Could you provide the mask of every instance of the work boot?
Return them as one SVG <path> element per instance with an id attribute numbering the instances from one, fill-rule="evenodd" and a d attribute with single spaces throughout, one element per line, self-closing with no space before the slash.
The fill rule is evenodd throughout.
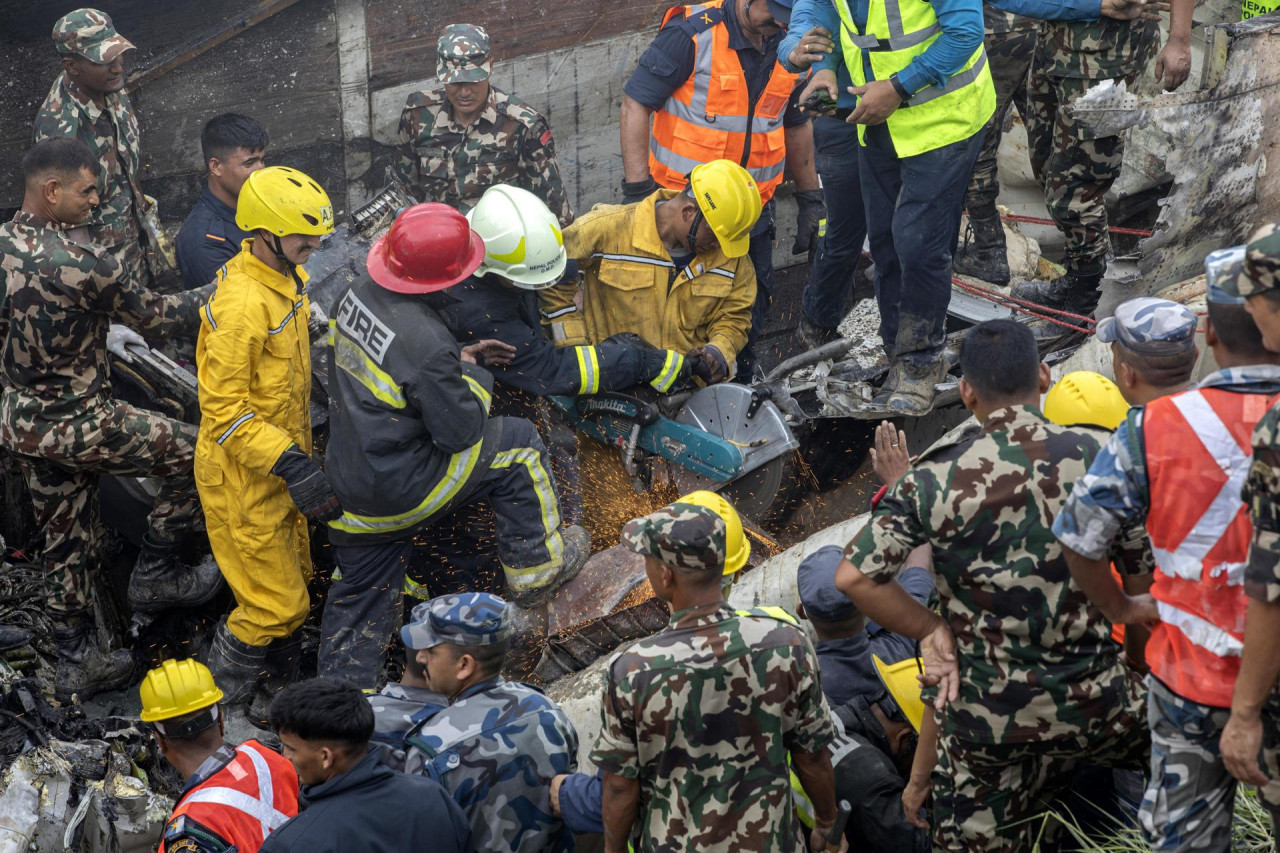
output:
<path id="1" fill-rule="evenodd" d="M 930 412 L 936 393 L 936 385 L 947 375 L 948 363 L 944 355 L 940 354 L 934 360 L 925 362 L 903 361 L 899 383 L 888 401 L 887 408 L 892 415 L 920 416 Z"/>
<path id="2" fill-rule="evenodd" d="M 225 716 L 225 728 L 228 741 L 237 744 L 259 735 L 259 730 L 247 717 L 247 707 L 253 697 L 254 691 L 265 670 L 268 646 L 253 646 L 241 641 L 232 634 L 223 620 L 218 626 L 207 654 L 206 663 L 217 685 L 224 695 L 222 703 Z"/>
<path id="3" fill-rule="evenodd" d="M 886 409 L 890 400 L 897 388 L 902 374 L 902 366 L 898 358 L 892 358 L 889 371 L 880 387 L 870 401 L 870 406 L 881 409 Z"/>
<path id="4" fill-rule="evenodd" d="M 563 545 L 563 557 L 560 568 L 553 579 L 542 586 L 512 594 L 510 600 L 519 607 L 527 610 L 547 604 L 554 592 L 577 576 L 590 556 L 590 535 L 581 525 L 566 525 L 561 530 Z"/>
<path id="5" fill-rule="evenodd" d="M 957 250 L 953 259 L 953 269 L 955 273 L 973 277 L 992 284 L 1005 285 L 1011 281 L 1004 231 L 999 217 L 993 207 L 990 213 L 970 211 L 964 242 Z"/>
<path id="6" fill-rule="evenodd" d="M 248 713 L 248 718 L 251 723 L 265 730 L 270 727 L 269 716 L 270 705 L 278 692 L 288 685 L 298 680 L 301 654 L 301 630 L 287 637 L 275 639 L 268 647 L 264 661 L 264 674 L 257 684 Z"/>
<path id="7" fill-rule="evenodd" d="M 1070 269 L 1063 275 L 1051 281 L 1031 280 L 1019 284 L 1012 288 L 1010 296 L 1049 308 L 1088 316 L 1096 310 L 1100 296 L 1099 289 L 1105 267 L 1094 272 L 1082 273 Z"/>
<path id="8" fill-rule="evenodd" d="M 134 611 L 143 612 L 160 610 L 175 607 L 193 607 L 206 603 L 218 593 L 222 585 L 222 576 L 216 563 L 212 560 L 197 566 L 184 566 L 180 560 L 180 543 L 157 540 L 149 531 L 145 537 L 128 585 L 128 603 Z"/>
<path id="9" fill-rule="evenodd" d="M 822 327 L 812 323 L 802 311 L 799 323 L 796 330 L 797 340 L 805 351 L 816 349 L 840 337 L 838 329 Z"/>
<path id="10" fill-rule="evenodd" d="M 85 614 L 79 614 L 54 623 L 54 639 L 58 656 L 55 679 L 55 699 L 64 704 L 77 699 L 82 702 L 100 693 L 121 689 L 130 683 L 134 670 L 133 656 L 126 650 L 106 650 L 99 648 L 93 623 Z"/>

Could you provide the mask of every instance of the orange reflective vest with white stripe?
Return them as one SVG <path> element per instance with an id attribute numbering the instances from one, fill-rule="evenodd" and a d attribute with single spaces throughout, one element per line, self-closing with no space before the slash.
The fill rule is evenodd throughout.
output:
<path id="1" fill-rule="evenodd" d="M 194 838 L 203 830 L 210 830 L 239 853 L 256 853 L 269 834 L 298 812 L 298 777 L 291 763 L 279 754 L 255 740 L 249 740 L 235 749 L 235 757 L 201 783 L 182 796 L 172 814 L 158 853 L 166 853 L 173 841 L 173 834 L 189 834 Z M 185 819 L 195 822 L 198 826 L 185 829 Z"/>
<path id="2" fill-rule="evenodd" d="M 662 109 L 654 115 L 650 143 L 649 170 L 656 183 L 668 189 L 684 189 L 693 166 L 719 159 L 727 159 L 744 166 L 756 181 L 763 201 L 767 203 L 783 178 L 785 163 L 785 137 L 783 118 L 798 77 L 775 62 L 770 79 L 754 103 L 749 98 L 746 79 L 737 52 L 729 46 L 729 35 L 722 11 L 723 0 L 713 0 L 709 3 L 668 9 L 663 21 L 664 27 L 678 15 L 688 20 L 694 30 L 695 56 L 693 73 L 667 100 Z"/>
<path id="3" fill-rule="evenodd" d="M 1206 387 L 1159 399 L 1148 405 L 1142 418 L 1150 497 L 1147 527 L 1157 568 L 1152 589 L 1161 619 L 1147 643 L 1146 658 L 1153 675 L 1179 695 L 1207 706 L 1229 707 L 1240 663 L 1247 602 L 1242 583 L 1253 526 L 1239 494 L 1250 466 L 1252 430 L 1268 408 L 1269 396 Z"/>

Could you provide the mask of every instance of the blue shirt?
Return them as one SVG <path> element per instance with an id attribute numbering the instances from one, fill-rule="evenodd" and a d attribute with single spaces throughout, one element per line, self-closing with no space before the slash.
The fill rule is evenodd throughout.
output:
<path id="1" fill-rule="evenodd" d="M 235 224 L 235 210 L 217 198 L 207 186 L 181 227 L 175 242 L 176 257 L 181 275 L 188 288 L 196 288 L 213 281 L 218 270 L 240 251 L 242 241 L 252 236 L 249 232 L 243 231 Z"/>
<path id="2" fill-rule="evenodd" d="M 1145 454 L 1131 452 L 1131 448 L 1145 448 L 1143 436 L 1143 412 L 1138 412 L 1132 420 L 1137 436 L 1131 436 L 1130 420 L 1123 421 L 1107 444 L 1094 459 L 1087 473 L 1077 481 L 1067 501 L 1054 521 L 1053 532 L 1062 544 L 1088 559 L 1098 560 L 1107 554 L 1109 545 L 1121 528 L 1146 519 L 1150 506 L 1150 493 Z M 1205 377 L 1197 387 L 1225 389 L 1245 393 L 1272 395 L 1280 391 L 1280 365 L 1253 365 L 1220 370 Z"/>
<path id="3" fill-rule="evenodd" d="M 667 100 L 693 73 L 695 58 L 694 29 L 682 18 L 676 17 L 663 27 L 641 57 L 636 69 L 624 87 L 624 93 L 655 112 L 662 109 Z M 722 6 L 729 45 L 737 53 L 747 85 L 748 97 L 754 104 L 763 92 L 772 74 L 778 52 L 778 44 L 786 33 L 782 31 L 765 40 L 759 50 L 741 32 L 732 0 L 727 0 Z M 789 100 L 783 119 L 784 127 L 800 126 L 810 118 L 797 108 L 798 95 L 804 83 L 799 80 Z M 750 151 L 744 151 L 744 159 Z"/>
<path id="4" fill-rule="evenodd" d="M 899 81 L 911 94 L 931 85 L 940 87 L 964 66 L 983 39 L 984 27 L 981 0 L 931 0 L 942 32 L 927 49 L 898 74 Z M 1098 19 L 1102 0 L 992 0 L 991 5 L 1004 11 L 1044 20 L 1078 21 Z M 814 65 L 814 69 L 837 69 L 842 63 L 842 45 L 839 37 L 841 22 L 832 0 L 797 0 L 792 17 L 792 30 L 797 33 L 797 39 L 805 33 L 797 22 L 796 11 L 805 6 L 806 17 L 800 20 L 810 26 L 823 26 L 834 36 L 835 50 Z M 855 26 L 862 30 L 866 24 L 869 0 L 855 0 L 850 10 Z M 862 51 L 866 80 L 874 79 L 866 53 Z M 779 58 L 784 56 L 785 38 L 779 46 Z M 791 42 L 785 51 L 788 56 L 796 42 Z"/>

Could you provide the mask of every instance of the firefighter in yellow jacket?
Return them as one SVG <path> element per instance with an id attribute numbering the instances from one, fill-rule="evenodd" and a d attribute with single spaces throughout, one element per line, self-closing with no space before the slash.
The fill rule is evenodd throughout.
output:
<path id="1" fill-rule="evenodd" d="M 750 332 L 756 289 L 755 273 L 747 254 L 751 230 L 761 213 L 761 195 L 755 182 L 745 168 L 729 160 L 717 160 L 693 168 L 687 190 L 661 190 L 630 206 L 600 205 L 563 230 L 566 253 L 584 271 L 580 308 L 576 282 L 543 290 L 541 311 L 557 346 L 594 345 L 615 334 L 633 332 L 655 347 L 686 353 L 694 374 L 709 384 L 726 380 Z"/>
<path id="2" fill-rule="evenodd" d="M 205 513 L 212 551 L 236 599 L 236 607 L 216 631 L 207 663 L 225 694 L 228 716 L 242 715 L 260 686 L 249 719 L 261 724 L 271 692 L 296 676 L 301 628 L 309 609 L 307 582 L 311 574 L 307 520 L 327 521 L 341 516 L 340 505 L 321 469 L 311 459 L 309 301 L 305 293 L 307 276 L 301 266 L 334 226 L 331 200 L 318 184 L 300 171 L 276 165 L 251 174 L 241 191 L 236 211 L 236 225 L 254 236 L 244 241 L 240 252 L 219 271 L 215 293 L 204 308 L 197 350 L 201 424 L 196 446 L 195 478 Z"/>

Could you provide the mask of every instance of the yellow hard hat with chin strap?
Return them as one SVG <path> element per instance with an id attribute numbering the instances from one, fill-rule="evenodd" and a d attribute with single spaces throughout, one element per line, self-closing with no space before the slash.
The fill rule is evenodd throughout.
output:
<path id="1" fill-rule="evenodd" d="M 733 161 L 720 159 L 694 167 L 689 176 L 689 190 L 697 202 L 700 217 L 695 217 L 690 232 L 690 248 L 694 251 L 696 233 L 700 218 L 704 219 L 716 237 L 725 255 L 731 258 L 742 257 L 748 253 L 751 231 L 762 213 L 762 200 L 758 186 L 747 170 Z"/>
<path id="2" fill-rule="evenodd" d="M 1043 415 L 1056 425 L 1065 426 L 1088 424 L 1114 431 L 1123 422 L 1130 407 L 1115 383 L 1099 373 L 1087 371 L 1075 371 L 1064 376 L 1046 393 Z"/>
<path id="3" fill-rule="evenodd" d="M 728 576 L 735 574 L 745 565 L 750 556 L 750 544 L 745 534 L 741 518 L 728 500 L 716 493 L 706 490 L 700 490 L 688 494 L 680 498 L 677 503 L 691 504 L 707 508 L 719 515 L 726 525 L 726 556 L 723 575 Z"/>
<path id="4" fill-rule="evenodd" d="M 886 664 L 877 656 L 873 654 L 872 659 L 878 675 L 889 693 L 918 734 L 921 729 L 925 707 L 921 694 L 921 686 L 917 678 L 924 671 L 922 659 L 913 657 L 891 664 Z"/>
<path id="5" fill-rule="evenodd" d="M 184 660 L 169 659 L 147 673 L 139 688 L 142 707 L 140 717 L 143 722 L 157 724 L 157 729 L 166 736 L 191 736 L 217 721 L 216 705 L 225 696 L 217 686 L 210 671 L 204 664 L 192 659 Z M 191 722 L 197 725 L 182 725 L 182 731 L 173 731 L 164 722 L 188 716 L 204 709 L 210 709 L 210 716 Z"/>

